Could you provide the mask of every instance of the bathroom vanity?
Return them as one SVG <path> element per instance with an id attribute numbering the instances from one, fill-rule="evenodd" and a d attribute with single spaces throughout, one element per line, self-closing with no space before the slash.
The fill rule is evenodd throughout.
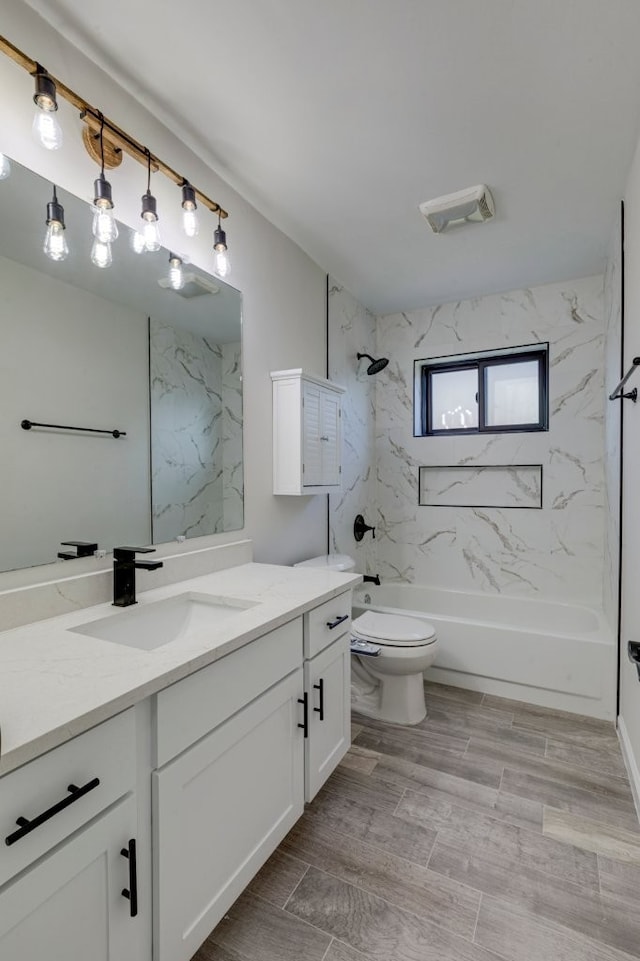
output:
<path id="1" fill-rule="evenodd" d="M 2 752 L 0 769 L 0 827 L 5 841 L 0 862 L 0 956 L 7 961 L 63 956 L 69 961 L 103 958 L 118 961 L 187 961 L 283 838 L 347 750 L 350 741 L 349 638 L 352 587 L 360 581 L 359 575 L 247 564 L 142 593 L 139 606 L 124 613 L 104 604 L 0 634 Z M 236 607 L 213 628 L 193 606 Z M 151 635 L 158 627 L 157 610 L 172 640 L 154 649 Z"/>

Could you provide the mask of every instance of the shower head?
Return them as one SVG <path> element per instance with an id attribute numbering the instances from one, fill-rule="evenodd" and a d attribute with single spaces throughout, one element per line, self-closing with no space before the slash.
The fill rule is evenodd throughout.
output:
<path id="1" fill-rule="evenodd" d="M 365 353 L 357 353 L 357 359 L 367 358 L 371 362 L 367 369 L 367 374 L 371 376 L 376 374 L 383 370 L 387 366 L 389 362 L 388 358 L 380 358 L 376 360 L 370 355 Z"/>

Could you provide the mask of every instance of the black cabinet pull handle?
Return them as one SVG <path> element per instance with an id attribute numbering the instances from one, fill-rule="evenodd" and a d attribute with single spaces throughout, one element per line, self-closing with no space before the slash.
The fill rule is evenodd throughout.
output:
<path id="1" fill-rule="evenodd" d="M 314 707 L 314 712 L 319 714 L 319 720 L 324 722 L 324 679 L 320 678 L 317 684 L 313 684 L 314 690 L 319 691 L 319 707 Z"/>
<path id="2" fill-rule="evenodd" d="M 337 617 L 334 621 L 330 622 L 326 622 L 326 627 L 331 630 L 335 628 L 345 621 L 349 619 L 349 614 L 344 614 L 346 615 Z"/>
<path id="3" fill-rule="evenodd" d="M 129 887 L 122 890 L 121 894 L 130 901 L 130 915 L 132 918 L 137 916 L 138 912 L 137 870 L 136 840 L 135 839 L 130 839 L 126 848 L 122 848 L 120 854 L 129 860 Z"/>
<path id="4" fill-rule="evenodd" d="M 630 661 L 636 665 L 639 681 L 640 679 L 640 643 L 631 641 L 628 641 L 628 656 Z"/>
<path id="5" fill-rule="evenodd" d="M 308 694 L 305 692 L 302 698 L 298 699 L 298 703 L 303 705 L 303 723 L 298 723 L 297 727 L 303 729 L 304 734 L 304 738 L 308 738 L 309 717 L 308 716 L 309 713 L 308 708 Z"/>
<path id="6" fill-rule="evenodd" d="M 94 789 L 100 784 L 100 780 L 96 777 L 81 787 L 71 784 L 66 788 L 70 794 L 39 815 L 32 819 L 21 816 L 15 821 L 19 826 L 18 830 L 13 832 L 5 838 L 5 845 L 10 846 L 28 834 Z"/>

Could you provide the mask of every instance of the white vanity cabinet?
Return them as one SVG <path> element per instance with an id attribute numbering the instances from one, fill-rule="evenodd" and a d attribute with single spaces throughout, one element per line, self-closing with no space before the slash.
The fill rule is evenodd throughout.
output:
<path id="1" fill-rule="evenodd" d="M 0 890 L 0 958 L 4 961 L 64 961 L 84 961 L 88 958 L 104 961 L 141 961 L 142 925 L 150 920 L 138 917 L 137 861 L 136 857 L 137 809 L 135 794 L 135 734 L 134 713 L 131 709 L 70 741 L 0 779 L 0 824 L 3 840 L 0 876 L 4 885 Z"/>
<path id="2" fill-rule="evenodd" d="M 301 495 L 336 492 L 341 489 L 342 415 L 342 395 L 345 389 L 334 383 L 305 373 L 300 369 L 271 372 L 273 387 L 273 474 L 274 494 L 289 495 Z"/>
<path id="3" fill-rule="evenodd" d="M 153 774 L 154 917 L 154 961 L 188 961 L 303 812 L 304 798 L 302 619 L 298 618 L 159 694 L 158 756 L 165 757 L 163 729 L 169 734 L 169 711 L 179 727 L 183 721 L 196 734 L 190 715 L 197 715 L 199 740 Z M 207 709 L 216 726 L 205 732 Z M 219 701 L 225 701 L 226 720 L 220 717 Z M 163 693 L 172 698 L 170 706 L 162 703 Z"/>
<path id="4" fill-rule="evenodd" d="M 310 802 L 349 749 L 351 737 L 350 694 L 350 653 L 351 593 L 350 591 L 304 614 L 304 638 L 305 658 L 304 669 L 306 710 L 308 718 L 307 736 L 305 740 L 305 801 Z"/>

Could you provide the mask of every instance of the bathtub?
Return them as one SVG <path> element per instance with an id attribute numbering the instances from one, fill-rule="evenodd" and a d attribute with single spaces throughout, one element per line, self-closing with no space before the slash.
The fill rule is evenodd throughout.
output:
<path id="1" fill-rule="evenodd" d="M 609 719 L 615 717 L 616 649 L 613 634 L 601 611 L 587 607 L 534 599 L 452 591 L 415 585 L 365 583 L 354 592 L 354 618 L 366 610 L 405 614 L 426 620 L 435 627 L 439 641 L 439 652 L 435 664 L 425 674 L 431 680 L 554 708 Z"/>

